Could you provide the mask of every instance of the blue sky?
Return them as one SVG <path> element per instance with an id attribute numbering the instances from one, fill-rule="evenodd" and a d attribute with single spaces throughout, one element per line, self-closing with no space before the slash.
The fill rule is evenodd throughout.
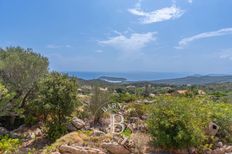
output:
<path id="1" fill-rule="evenodd" d="M 60 71 L 105 71 L 116 72 L 135 71 L 158 72 L 186 72 L 206 74 L 209 73 L 232 73 L 232 4 L 232 0 L 41 0 L 37 1 L 27 0 L 0 0 L 0 47 L 13 46 L 21 46 L 27 48 L 31 48 L 49 58 L 50 62 L 50 69 Z"/>

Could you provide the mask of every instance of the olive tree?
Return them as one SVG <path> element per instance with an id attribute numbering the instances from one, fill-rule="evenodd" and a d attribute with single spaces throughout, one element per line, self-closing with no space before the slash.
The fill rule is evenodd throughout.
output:
<path id="1" fill-rule="evenodd" d="M 11 123 L 13 124 L 14 123 L 14 119 L 16 116 L 23 115 L 20 113 L 23 113 L 27 104 L 31 101 L 35 86 L 36 82 L 48 72 L 48 59 L 35 52 L 34 53 L 32 49 L 25 49 L 18 47 L 8 47 L 4 49 L 0 49 L 0 78 L 2 81 L 6 86 L 8 90 L 15 93 L 14 97 L 7 103 L 7 109 L 10 111 L 4 116 L 8 116 L 12 117 Z"/>

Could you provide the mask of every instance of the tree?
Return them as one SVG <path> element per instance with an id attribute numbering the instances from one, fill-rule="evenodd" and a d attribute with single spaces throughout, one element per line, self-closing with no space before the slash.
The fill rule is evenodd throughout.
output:
<path id="1" fill-rule="evenodd" d="M 8 101 L 12 98 L 14 94 L 9 92 L 7 88 L 6 90 L 6 88 L 1 82 L 0 84 L 0 116 L 6 114 L 7 111 L 8 113 L 7 109 L 8 111 L 7 105 Z"/>
<path id="2" fill-rule="evenodd" d="M 76 80 L 60 73 L 54 72 L 52 72 L 39 82 L 39 91 L 40 95 L 38 99 L 40 100 L 40 105 L 41 111 L 45 111 L 48 116 L 47 120 L 46 121 L 48 128 L 48 137 L 52 140 L 54 140 L 62 135 L 66 132 L 66 130 L 65 126 L 68 120 L 68 118 L 74 110 L 77 105 L 78 105 L 77 96 L 77 84 Z"/>
<path id="3" fill-rule="evenodd" d="M 12 110 L 10 115 L 16 116 L 19 115 L 18 110 L 23 109 L 24 109 L 27 104 L 30 100 L 29 98 L 33 93 L 34 88 L 37 81 L 48 72 L 48 59 L 32 51 L 32 49 L 25 49 L 18 47 L 11 47 L 4 49 L 0 49 L 0 77 L 3 82 L 9 90 L 10 91 L 15 93 L 14 97 L 8 102 L 8 108 L 11 108 Z"/>

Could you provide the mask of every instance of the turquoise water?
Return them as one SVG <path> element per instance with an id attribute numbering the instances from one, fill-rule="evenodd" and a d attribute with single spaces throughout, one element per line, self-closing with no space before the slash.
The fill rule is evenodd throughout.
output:
<path id="1" fill-rule="evenodd" d="M 116 77 L 125 78 L 129 81 L 148 81 L 166 79 L 170 79 L 184 77 L 190 75 L 187 73 L 170 73 L 160 72 L 162 73 L 156 72 L 65 72 L 67 73 L 71 76 L 73 76 L 84 79 L 88 80 L 92 79 L 96 79 L 102 76 Z"/>

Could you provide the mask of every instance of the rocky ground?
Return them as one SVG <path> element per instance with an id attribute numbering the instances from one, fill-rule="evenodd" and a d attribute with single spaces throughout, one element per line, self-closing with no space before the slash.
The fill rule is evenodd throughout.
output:
<path id="1" fill-rule="evenodd" d="M 90 121 L 86 119 L 83 120 L 77 117 L 73 117 L 71 121 L 67 126 L 69 133 L 59 139 L 54 143 L 49 142 L 44 135 L 43 130 L 43 125 L 44 124 L 40 123 L 29 128 L 24 125 L 15 130 L 10 132 L 2 127 L 0 129 L 0 135 L 8 134 L 12 137 L 21 137 L 23 143 L 17 153 L 24 154 L 30 152 L 35 154 L 39 153 L 46 154 L 132 154 L 167 154 L 171 153 L 176 154 L 192 154 L 196 153 L 195 149 L 193 148 L 186 150 L 173 150 L 166 152 L 158 148 L 154 148 L 151 144 L 151 138 L 147 132 L 147 127 L 145 121 L 147 119 L 147 115 L 143 114 L 142 115 L 132 116 L 129 110 L 122 110 L 118 112 L 125 117 L 125 129 L 124 133 L 118 134 L 112 134 L 109 127 L 110 123 L 110 119 L 106 117 L 101 120 L 101 126 L 91 127 Z M 232 154 L 232 146 L 227 145 L 223 145 L 223 142 L 218 142 L 217 146 L 214 150 L 210 150 L 203 152 L 206 154 Z M 208 132 L 214 135 L 217 133 L 217 129 L 213 129 Z M 213 123 L 208 127 L 217 128 Z"/>

